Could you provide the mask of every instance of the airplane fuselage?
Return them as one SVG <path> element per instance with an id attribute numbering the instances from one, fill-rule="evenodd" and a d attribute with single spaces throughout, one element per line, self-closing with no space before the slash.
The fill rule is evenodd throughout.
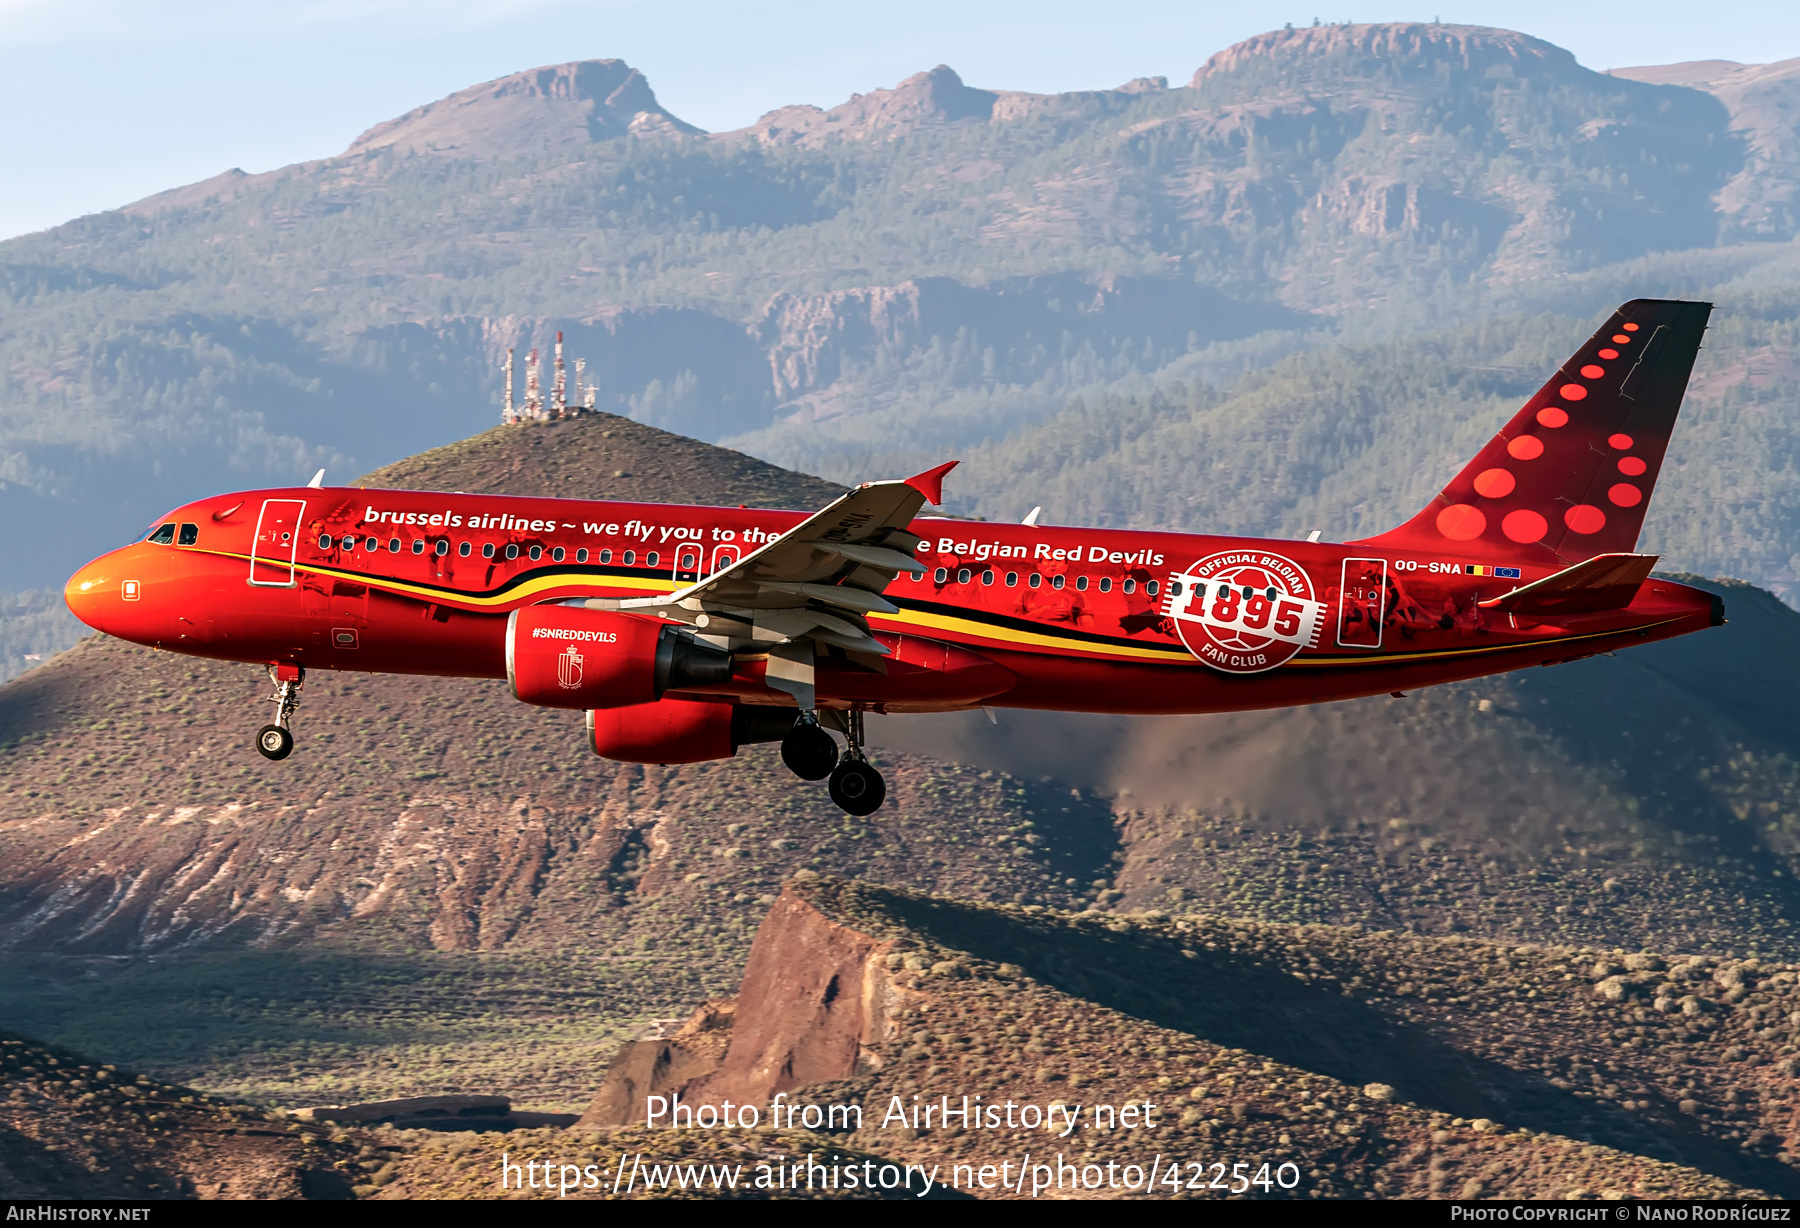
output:
<path id="1" fill-rule="evenodd" d="M 1195 713 L 1275 707 L 1385 693 L 1602 653 L 1715 625 L 1721 608 L 1712 594 L 1660 578 L 1644 583 L 1628 607 L 1529 619 L 1479 605 L 1557 570 L 1484 555 L 1484 547 L 1422 551 L 1319 542 L 1010 524 L 922 516 L 911 523 L 924 575 L 898 577 L 883 594 L 899 612 L 869 615 L 869 629 L 893 651 L 884 665 L 827 650 L 818 661 L 819 706 L 884 711 L 939 711 L 985 706 L 1123 713 Z M 727 566 L 806 519 L 803 512 L 348 488 L 300 488 L 240 492 L 201 500 L 172 511 L 146 539 L 85 566 L 67 585 L 68 603 L 85 622 L 119 638 L 193 656 L 325 670 L 504 678 L 507 615 L 537 603 L 666 595 Z M 793 702 L 765 685 L 756 653 L 740 654 L 731 680 L 707 692 L 761 705 Z"/>

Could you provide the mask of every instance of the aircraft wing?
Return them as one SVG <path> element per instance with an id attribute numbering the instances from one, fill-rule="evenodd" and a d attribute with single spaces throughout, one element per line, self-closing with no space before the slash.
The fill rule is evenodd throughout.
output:
<path id="1" fill-rule="evenodd" d="M 618 609 L 659 613 L 691 623 L 706 634 L 730 640 L 778 642 L 803 637 L 879 657 L 889 650 L 870 635 L 864 615 L 899 611 L 881 595 L 901 571 L 917 575 L 924 570 L 913 554 L 920 540 L 906 529 L 925 502 L 939 502 L 944 475 L 958 462 L 951 462 L 905 480 L 869 483 L 856 488 L 785 533 L 711 576 L 669 594 L 621 601 Z"/>

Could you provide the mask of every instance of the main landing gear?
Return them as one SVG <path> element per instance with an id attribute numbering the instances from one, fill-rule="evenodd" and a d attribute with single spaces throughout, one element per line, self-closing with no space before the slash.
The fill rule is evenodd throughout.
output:
<path id="1" fill-rule="evenodd" d="M 275 723 L 263 726 L 256 736 L 256 749 L 266 758 L 272 760 L 284 760 L 294 749 L 294 738 L 289 727 L 293 713 L 299 705 L 299 689 L 304 680 L 305 672 L 303 667 L 289 664 L 276 664 L 268 667 L 269 678 L 276 688 L 273 700 L 277 706 Z"/>
<path id="2" fill-rule="evenodd" d="M 796 775 L 805 780 L 827 779 L 828 792 L 834 802 L 852 816 L 863 817 L 872 814 L 885 802 L 886 789 L 883 777 L 868 761 L 864 753 L 864 714 L 860 709 L 841 714 L 841 726 L 849 744 L 841 759 L 835 743 L 822 727 L 815 712 L 802 712 L 781 745 L 782 759 Z"/>

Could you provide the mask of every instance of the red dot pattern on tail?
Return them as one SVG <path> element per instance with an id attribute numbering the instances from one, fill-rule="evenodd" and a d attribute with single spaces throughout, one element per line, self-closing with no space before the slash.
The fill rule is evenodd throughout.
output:
<path id="1" fill-rule="evenodd" d="M 1485 530 L 1487 522 L 1486 517 L 1479 509 L 1467 504 L 1452 504 L 1438 513 L 1435 524 L 1444 537 L 1454 541 L 1470 541 L 1480 536 Z"/>
<path id="2" fill-rule="evenodd" d="M 1564 523 L 1572 531 L 1580 534 L 1589 535 L 1599 532 L 1605 526 L 1606 516 L 1602 510 L 1592 505 L 1582 504 L 1569 508 L 1564 514 Z"/>
<path id="3" fill-rule="evenodd" d="M 1545 517 L 1538 513 L 1527 509 L 1520 509 L 1509 513 L 1502 519 L 1502 531 L 1511 540 L 1521 544 L 1536 542 L 1542 539 L 1548 530 L 1548 522 Z"/>
<path id="4" fill-rule="evenodd" d="M 1706 319 L 1708 305 L 1636 299 L 1622 307 L 1560 366 L 1505 426 L 1412 521 L 1369 542 L 1411 549 L 1490 548 L 1496 558 L 1544 567 L 1634 548 Z"/>
<path id="5" fill-rule="evenodd" d="M 1475 478 L 1473 484 L 1477 493 L 1488 498 L 1502 498 L 1512 493 L 1516 486 L 1514 475 L 1505 469 L 1493 468 L 1483 472 Z"/>

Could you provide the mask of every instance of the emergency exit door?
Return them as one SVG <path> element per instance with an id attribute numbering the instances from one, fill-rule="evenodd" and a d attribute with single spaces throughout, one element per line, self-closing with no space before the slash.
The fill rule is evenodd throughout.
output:
<path id="1" fill-rule="evenodd" d="M 249 583 L 256 586 L 294 587 L 294 565 L 299 539 L 301 522 L 306 504 L 304 500 L 272 499 L 265 501 L 259 516 L 252 546 Z"/>
<path id="2" fill-rule="evenodd" d="M 1381 646 L 1387 598 L 1386 559 L 1352 558 L 1343 560 L 1341 577 L 1337 643 L 1340 647 L 1377 648 Z"/>

